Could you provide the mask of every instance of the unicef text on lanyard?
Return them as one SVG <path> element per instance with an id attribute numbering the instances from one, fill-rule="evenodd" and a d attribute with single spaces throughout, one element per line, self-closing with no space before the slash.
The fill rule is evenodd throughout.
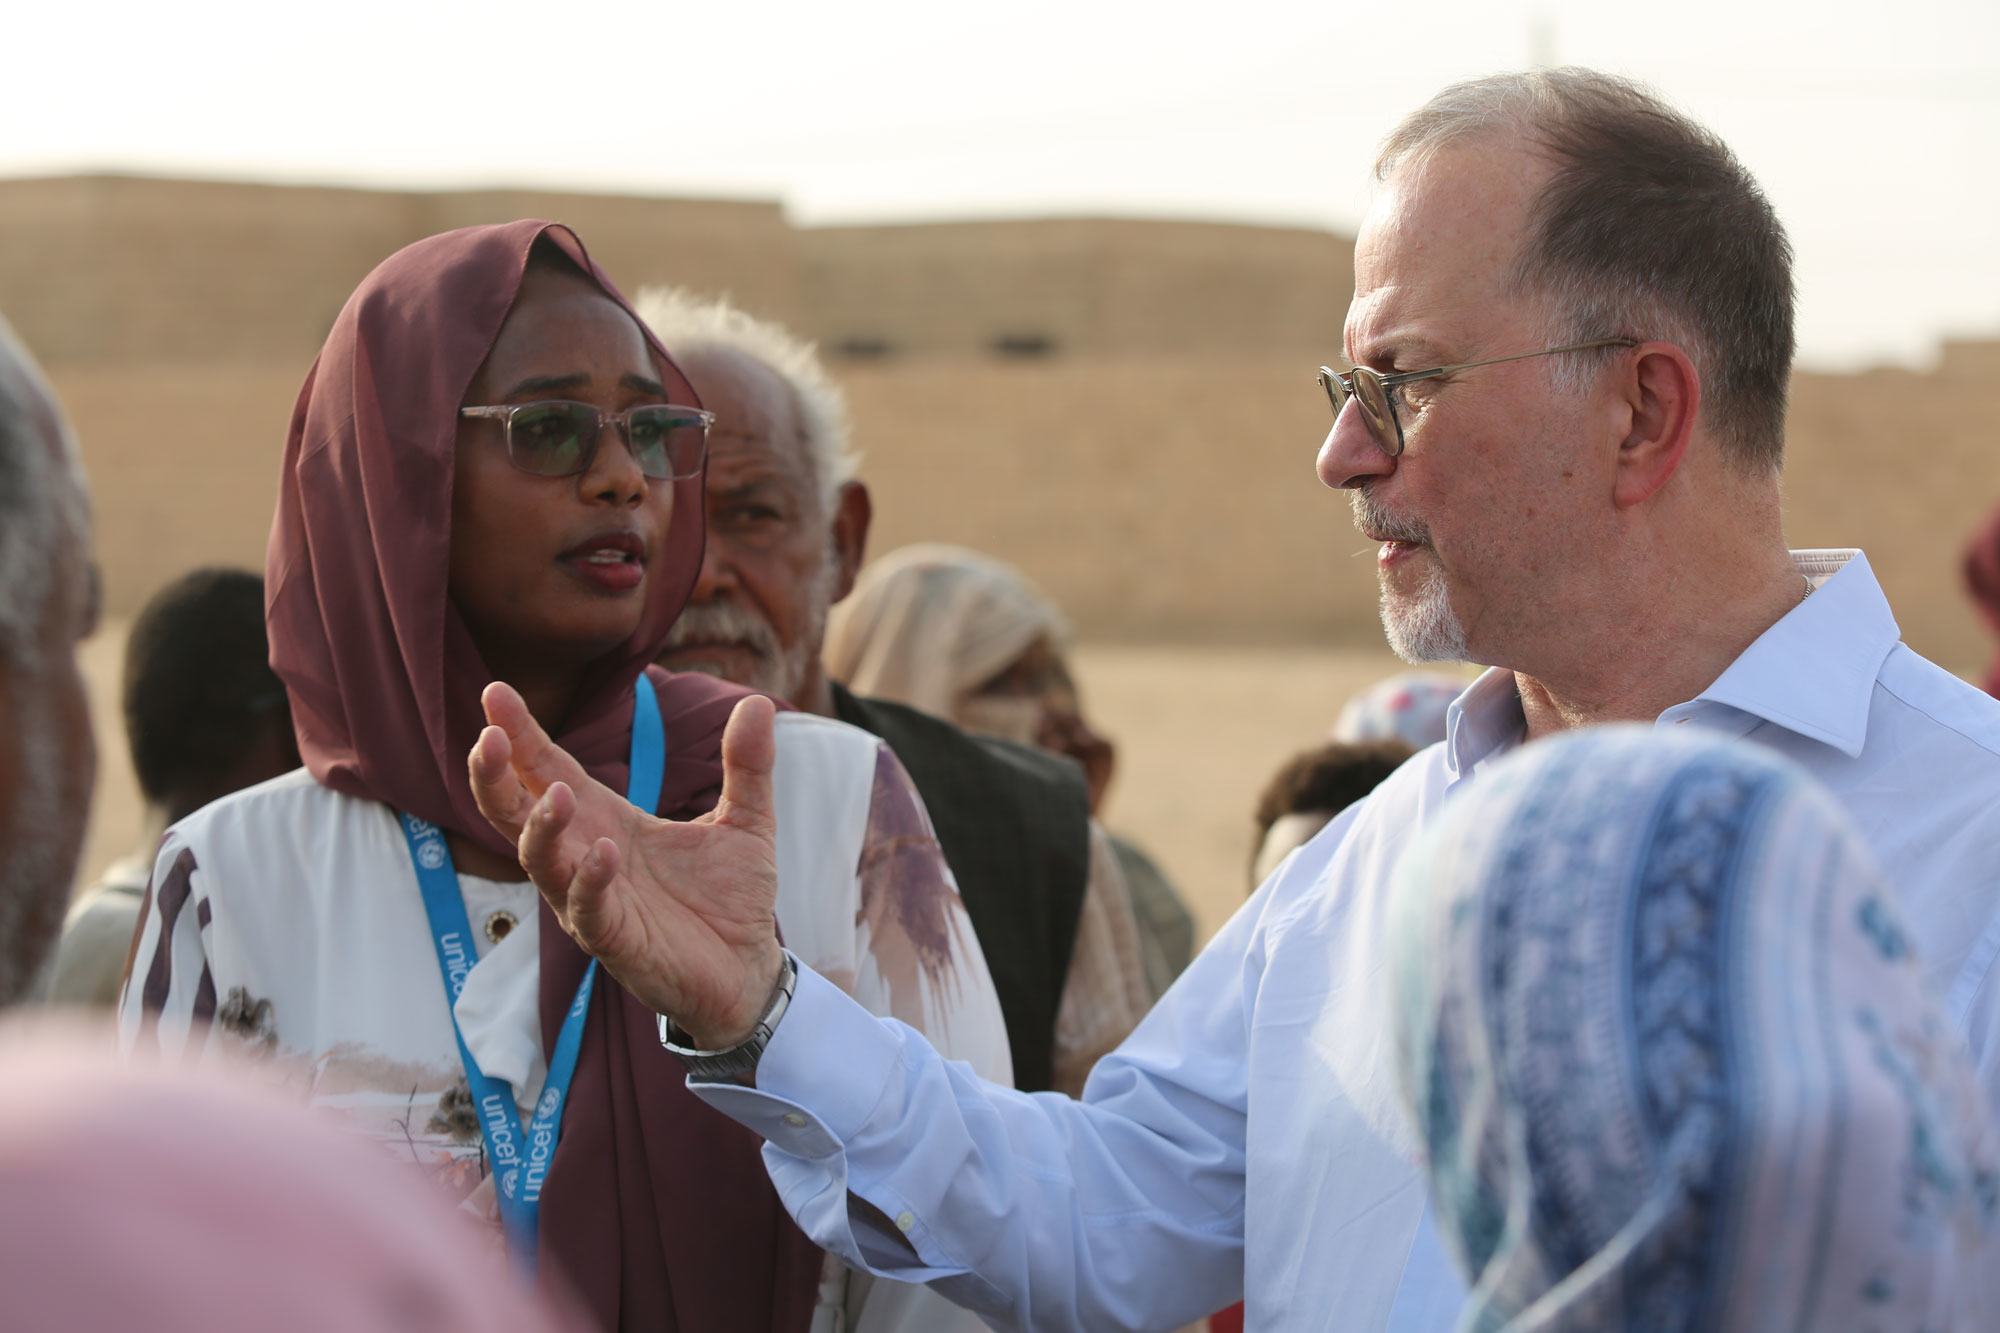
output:
<path id="1" fill-rule="evenodd" d="M 544 1090 L 524 1131 L 511 1085 L 483 1074 L 459 1031 L 454 1011 L 453 1029 L 487 1149 L 503 1226 L 516 1259 L 531 1269 L 535 1263 L 540 1195 L 559 1134 L 569 1087 L 575 1072 L 597 969 L 594 959 L 585 971 L 549 1059 Z M 436 825 L 406 814 L 400 816 L 432 932 L 448 1003 L 454 1006 L 474 961 L 471 927 L 445 838 Z M 649 680 L 643 674 L 636 684 L 627 799 L 650 814 L 658 804 L 665 759 L 664 732 L 657 697 Z"/>

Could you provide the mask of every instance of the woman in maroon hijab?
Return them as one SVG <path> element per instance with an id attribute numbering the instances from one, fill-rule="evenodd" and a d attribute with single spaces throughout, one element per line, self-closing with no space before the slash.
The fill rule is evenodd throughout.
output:
<path id="1" fill-rule="evenodd" d="M 515 1256 L 575 1287 L 605 1329 L 804 1330 L 823 1306 L 871 1329 L 921 1326 L 900 1297 L 866 1297 L 794 1229 L 764 1174 L 756 1139 L 689 1096 L 647 1010 L 594 968 L 563 934 L 469 794 L 464 757 L 481 729 L 480 690 L 504 678 L 594 776 L 662 815 L 698 816 L 717 800 L 721 727 L 739 691 L 704 677 L 648 673 L 701 562 L 705 417 L 680 371 L 564 227 L 531 221 L 445 233 L 399 251 L 368 277 L 346 305 L 304 387 L 291 425 L 266 580 L 273 665 L 288 687 L 305 769 L 209 806 L 170 830 L 157 862 L 120 1016 L 127 1049 L 263 1054 L 276 1076 L 456 1193 Z M 893 757 L 863 733 L 790 713 L 779 729 L 780 841 L 792 851 L 779 924 L 801 957 L 814 952 L 867 1003 L 941 1037 L 986 1071 L 1006 1060 L 993 988 L 923 813 Z"/>

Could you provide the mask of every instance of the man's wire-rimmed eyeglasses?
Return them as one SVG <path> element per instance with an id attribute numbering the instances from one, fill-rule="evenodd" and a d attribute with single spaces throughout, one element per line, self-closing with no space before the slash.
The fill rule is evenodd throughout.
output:
<path id="1" fill-rule="evenodd" d="M 1600 339 L 1499 357 L 1386 375 L 1362 365 L 1340 373 L 1324 365 L 1318 369 L 1317 380 L 1326 393 L 1336 421 L 1349 398 L 1355 399 L 1372 438 L 1390 458 L 1399 457 L 1404 448 L 1403 431 L 1391 391 L 1409 383 L 1431 379 L 1467 369 L 1558 354 L 1615 346 L 1628 348 L 1639 345 L 1636 339 L 1619 337 Z"/>

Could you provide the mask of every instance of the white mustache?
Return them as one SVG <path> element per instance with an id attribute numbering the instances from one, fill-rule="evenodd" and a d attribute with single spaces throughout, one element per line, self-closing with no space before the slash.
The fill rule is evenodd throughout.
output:
<path id="1" fill-rule="evenodd" d="M 1428 526 L 1416 520 L 1399 518 L 1377 503 L 1365 488 L 1358 488 L 1350 493 L 1354 524 L 1365 534 L 1403 542 L 1425 544 L 1429 542 Z"/>
<path id="2" fill-rule="evenodd" d="M 777 635 L 768 623 L 750 609 L 725 599 L 704 604 L 687 606 L 671 628 L 666 647 L 669 652 L 699 643 L 723 642 L 741 644 L 763 658 L 774 658 L 781 652 Z"/>

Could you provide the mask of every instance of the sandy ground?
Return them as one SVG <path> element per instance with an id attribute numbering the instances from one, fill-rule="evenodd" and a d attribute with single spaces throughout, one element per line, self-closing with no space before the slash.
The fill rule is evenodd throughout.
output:
<path id="1" fill-rule="evenodd" d="M 1399 666 L 1383 651 L 1085 645 L 1076 655 L 1087 706 L 1099 725 L 1119 745 L 1119 766 L 1105 814 L 1107 824 L 1144 846 L 1182 889 L 1197 914 L 1203 939 L 1224 921 L 1246 895 L 1251 812 L 1260 787 L 1287 757 L 1318 742 L 1348 695 Z M 144 819 L 125 746 L 117 698 L 126 620 L 109 621 L 83 651 L 98 735 L 99 775 L 84 858 L 84 884 L 135 845 Z"/>
<path id="2" fill-rule="evenodd" d="M 1141 844 L 1178 885 L 1196 914 L 1201 938 L 1210 936 L 1248 895 L 1254 803 L 1267 781 L 1291 755 L 1321 743 L 1345 699 L 1384 676 L 1407 669 L 1384 649 L 1352 649 L 1098 646 L 1085 646 L 1077 655 L 1087 713 L 1118 745 L 1118 769 L 1102 815 L 1106 825 Z"/>

